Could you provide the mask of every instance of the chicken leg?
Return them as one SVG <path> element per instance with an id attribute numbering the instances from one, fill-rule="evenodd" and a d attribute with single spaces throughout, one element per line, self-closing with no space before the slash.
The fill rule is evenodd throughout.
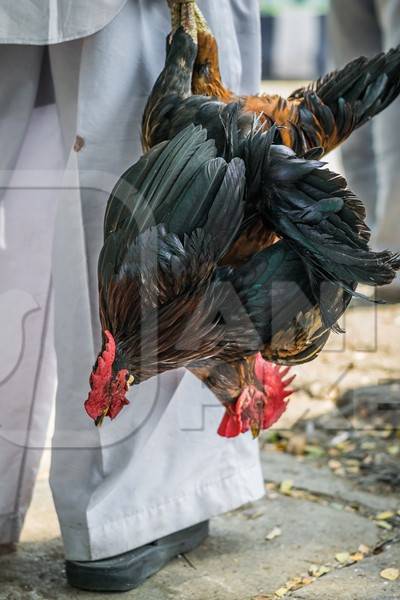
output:
<path id="1" fill-rule="evenodd" d="M 172 31 L 173 33 L 181 26 L 191 37 L 197 44 L 197 34 L 196 5 L 195 0 L 167 0 L 168 5 L 171 13 Z"/>
<path id="2" fill-rule="evenodd" d="M 192 3 L 191 10 L 194 14 L 197 32 L 197 56 L 193 70 L 192 91 L 194 95 L 207 96 L 225 103 L 241 100 L 243 112 L 255 115 L 267 130 L 274 124 L 278 126 L 281 143 L 293 149 L 298 155 L 303 156 L 312 149 L 318 147 L 326 154 L 335 148 L 348 138 L 352 132 L 385 109 L 400 94 L 400 46 L 372 58 L 360 57 L 351 62 L 342 69 L 328 74 L 307 87 L 296 90 L 287 98 L 276 95 L 263 94 L 240 97 L 224 85 L 220 74 L 218 45 L 205 19 L 196 3 Z M 168 0 L 172 4 L 179 3 L 179 0 Z"/>

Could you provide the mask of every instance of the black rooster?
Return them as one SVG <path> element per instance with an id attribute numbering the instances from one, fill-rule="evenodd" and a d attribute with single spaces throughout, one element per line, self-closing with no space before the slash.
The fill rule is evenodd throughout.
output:
<path id="1" fill-rule="evenodd" d="M 341 71 L 327 76 L 309 89 L 297 92 L 291 100 L 263 95 L 250 98 L 240 98 L 228 90 L 221 81 L 216 43 L 196 4 L 170 0 L 175 30 L 168 38 L 166 63 L 149 99 L 143 118 L 143 143 L 145 148 L 170 137 L 190 123 L 201 124 L 216 143 L 219 154 L 228 160 L 235 156 L 242 158 L 246 167 L 245 215 L 235 241 L 223 260 L 224 264 L 238 266 L 246 262 L 243 273 L 250 267 L 252 257 L 267 248 L 278 239 L 285 239 L 288 247 L 298 254 L 295 282 L 306 281 L 318 307 L 298 329 L 295 339 L 286 330 L 273 352 L 264 352 L 264 356 L 276 362 L 295 364 L 314 359 L 327 340 L 329 327 L 333 327 L 349 302 L 358 284 L 383 285 L 391 282 L 400 263 L 397 257 L 388 252 L 374 253 L 368 248 L 369 232 L 364 222 L 365 212 L 362 203 L 348 190 L 342 177 L 321 168 L 323 164 L 315 160 L 345 139 L 353 130 L 390 103 L 399 93 L 400 53 L 398 49 L 369 61 L 363 58 L 353 62 Z M 244 382 L 249 385 L 254 369 L 248 369 L 248 359 L 244 366 L 241 362 L 195 371 L 221 400 L 239 397 Z M 292 149 L 278 144 L 286 143 L 304 156 L 300 159 Z"/>
<path id="2" fill-rule="evenodd" d="M 264 116 L 245 109 L 245 99 L 224 96 L 222 83 L 215 97 L 192 95 L 193 88 L 218 75 L 215 65 L 202 63 L 207 44 L 197 46 L 196 22 L 202 29 L 203 40 L 211 40 L 194 3 L 185 2 L 177 8 L 181 25 L 169 39 L 166 65 L 152 92 L 143 119 L 143 141 L 148 153 L 122 176 L 110 198 L 105 219 L 105 241 L 99 262 L 100 312 L 104 336 L 104 345 L 91 376 L 91 390 L 85 409 L 98 424 L 107 416 L 114 418 L 126 403 L 127 388 L 163 371 L 185 365 L 204 381 L 228 409 L 218 432 L 229 437 L 251 429 L 254 433 L 273 424 L 285 409 L 290 379 L 285 379 L 288 370 L 268 363 L 299 364 L 314 358 L 325 344 L 360 282 L 378 286 L 391 282 L 400 263 L 390 252 L 373 253 L 368 246 L 369 235 L 361 202 L 347 189 L 345 179 L 325 169 L 318 160 L 323 150 L 313 148 L 315 139 L 301 147 L 302 158 L 284 145 L 284 132 Z M 398 93 L 386 83 L 380 93 Z"/>
<path id="3" fill-rule="evenodd" d="M 254 255 L 240 265 L 228 264 L 226 258 L 245 220 L 245 162 L 240 158 L 225 159 L 217 156 L 215 144 L 201 127 L 189 126 L 171 141 L 162 143 L 151 150 L 122 176 L 110 198 L 105 217 L 105 239 L 99 262 L 100 315 L 104 336 L 104 344 L 91 377 L 91 391 L 85 407 L 88 413 L 98 424 L 107 416 L 114 418 L 126 403 L 126 391 L 131 384 L 137 384 L 161 372 L 183 366 L 190 368 L 207 382 L 228 409 L 220 429 L 222 435 L 236 435 L 251 428 L 254 434 L 273 423 L 286 407 L 285 398 L 290 392 L 287 388 L 286 371 L 266 363 L 264 359 L 287 362 L 302 362 L 314 356 L 323 345 L 352 295 L 333 282 L 326 281 L 312 265 L 306 266 L 301 256 L 282 240 Z M 322 179 L 332 185 L 336 180 L 326 175 L 319 163 L 290 158 L 285 152 L 276 156 L 272 173 L 288 182 L 295 181 L 300 167 L 311 173 L 324 173 Z M 355 199 L 344 187 L 343 179 L 333 189 L 344 205 L 355 203 Z M 262 137 L 263 143 L 269 142 L 270 157 L 281 148 Z M 246 152 L 246 141 L 241 153 Z"/>

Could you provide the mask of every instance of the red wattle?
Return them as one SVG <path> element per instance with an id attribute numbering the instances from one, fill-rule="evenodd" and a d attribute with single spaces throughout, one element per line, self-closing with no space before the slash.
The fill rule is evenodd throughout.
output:
<path id="1" fill-rule="evenodd" d="M 242 431 L 241 419 L 238 415 L 232 414 L 227 410 L 226 411 L 218 429 L 218 433 L 220 436 L 230 438 L 238 436 Z"/>

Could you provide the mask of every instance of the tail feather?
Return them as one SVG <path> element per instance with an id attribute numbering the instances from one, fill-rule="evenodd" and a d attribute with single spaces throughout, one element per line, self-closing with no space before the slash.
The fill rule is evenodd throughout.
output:
<path id="1" fill-rule="evenodd" d="M 364 57 L 357 58 L 341 69 L 330 73 L 312 84 L 308 87 L 297 90 L 291 95 L 291 99 L 301 99 L 301 108 L 311 110 L 320 124 L 327 137 L 325 150 L 329 151 L 349 136 L 351 132 L 385 109 L 400 94 L 400 46 L 385 53 L 381 53 L 371 59 Z"/>
<path id="2" fill-rule="evenodd" d="M 258 208 L 274 230 L 324 279 L 338 284 L 352 294 L 359 283 L 375 286 L 388 284 L 393 280 L 400 266 L 399 257 L 388 251 L 374 253 L 368 246 L 370 233 L 365 223 L 365 210 L 360 200 L 349 190 L 345 179 L 323 168 L 324 164 L 318 161 L 299 158 L 289 149 L 272 143 L 271 136 L 258 131 L 246 138 L 242 145 L 241 154 L 249 170 L 249 189 L 252 190 L 252 182 L 261 183 L 262 198 L 258 197 Z M 257 194 L 256 186 L 253 195 Z"/>

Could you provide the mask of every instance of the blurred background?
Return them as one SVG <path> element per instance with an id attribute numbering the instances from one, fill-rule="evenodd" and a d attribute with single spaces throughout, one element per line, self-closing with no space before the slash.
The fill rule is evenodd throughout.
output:
<path id="1" fill-rule="evenodd" d="M 261 18 L 263 53 L 262 73 L 263 79 L 314 79 L 324 74 L 328 67 L 327 23 L 329 5 L 329 0 L 261 0 Z M 293 60 L 293 44 L 294 40 L 296 44 L 296 60 Z"/>
<path id="2" fill-rule="evenodd" d="M 262 90 L 267 93 L 276 93 L 285 97 L 298 88 L 322 76 L 334 68 L 334 63 L 331 53 L 328 31 L 328 15 L 330 7 L 330 0 L 260 0 L 261 12 L 262 60 Z M 334 152 L 329 155 L 328 160 L 330 168 L 340 172 L 343 168 L 339 152 Z M 294 43 L 296 50 L 295 55 L 293 51 Z"/>

